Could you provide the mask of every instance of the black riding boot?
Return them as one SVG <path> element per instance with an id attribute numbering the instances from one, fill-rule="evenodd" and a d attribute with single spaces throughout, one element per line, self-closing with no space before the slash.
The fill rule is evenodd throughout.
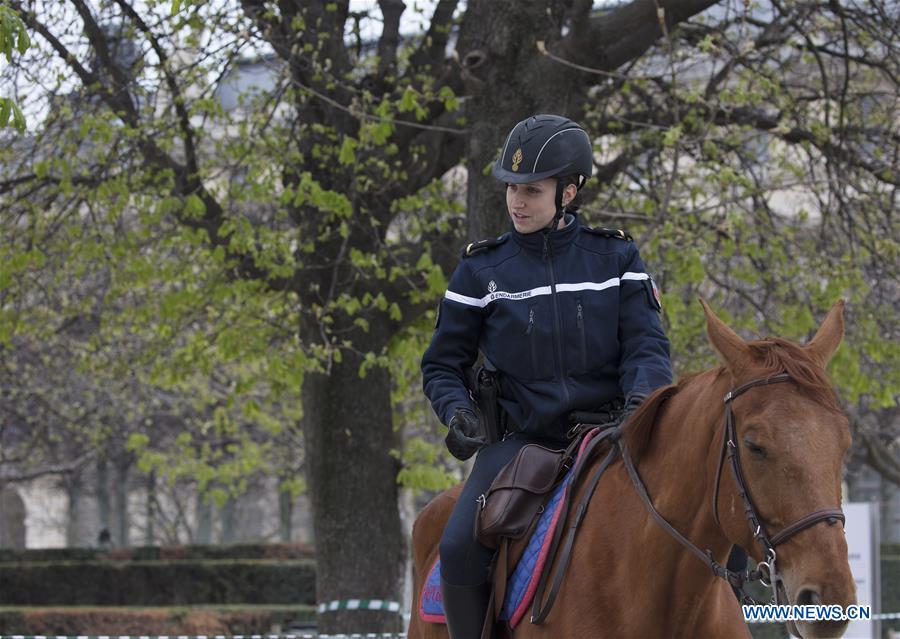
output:
<path id="1" fill-rule="evenodd" d="M 473 586 L 456 586 L 448 583 L 441 578 L 441 587 L 443 606 L 451 639 L 480 639 L 489 603 L 491 588 L 491 583 L 485 583 Z"/>

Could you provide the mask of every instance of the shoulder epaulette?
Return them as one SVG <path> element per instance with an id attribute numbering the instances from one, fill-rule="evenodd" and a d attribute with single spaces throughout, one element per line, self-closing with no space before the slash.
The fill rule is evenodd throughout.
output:
<path id="1" fill-rule="evenodd" d="M 593 228 L 584 226 L 583 229 L 588 232 L 593 234 L 611 238 L 619 239 L 625 241 L 634 241 L 631 235 L 619 229 L 602 228 Z"/>
<path id="2" fill-rule="evenodd" d="M 505 242 L 508 237 L 508 234 L 504 234 L 498 237 L 485 239 L 475 242 L 469 244 L 462 250 L 461 257 L 469 257 L 478 252 L 487 249 L 495 247 Z"/>

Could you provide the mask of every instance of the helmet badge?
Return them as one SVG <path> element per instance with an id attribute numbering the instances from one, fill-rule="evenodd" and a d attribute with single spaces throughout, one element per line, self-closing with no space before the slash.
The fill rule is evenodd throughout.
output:
<path id="1" fill-rule="evenodd" d="M 519 166 L 524 158 L 523 153 L 521 148 L 518 148 L 513 155 L 511 161 L 511 170 L 515 172 L 519 171 Z"/>

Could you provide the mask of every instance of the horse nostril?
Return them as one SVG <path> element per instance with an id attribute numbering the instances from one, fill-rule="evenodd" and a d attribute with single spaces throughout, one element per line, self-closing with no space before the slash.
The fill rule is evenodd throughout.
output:
<path id="1" fill-rule="evenodd" d="M 818 605 L 822 603 L 822 599 L 820 594 L 817 590 L 810 588 L 802 588 L 797 595 L 797 605 Z"/>

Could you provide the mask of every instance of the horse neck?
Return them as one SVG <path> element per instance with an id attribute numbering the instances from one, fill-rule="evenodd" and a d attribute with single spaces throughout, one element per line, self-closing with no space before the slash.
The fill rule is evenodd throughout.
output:
<path id="1" fill-rule="evenodd" d="M 712 502 L 724 417 L 724 395 L 730 386 L 730 378 L 719 369 L 712 369 L 689 380 L 668 400 L 656 423 L 647 450 L 635 462 L 656 508 L 671 525 L 701 550 L 712 549 L 715 560 L 724 562 L 731 545 L 715 521 L 712 510 Z M 708 568 L 685 548 L 678 552 L 676 561 L 687 569 L 709 573 Z M 668 535 L 660 527 L 655 525 L 652 534 Z"/>

